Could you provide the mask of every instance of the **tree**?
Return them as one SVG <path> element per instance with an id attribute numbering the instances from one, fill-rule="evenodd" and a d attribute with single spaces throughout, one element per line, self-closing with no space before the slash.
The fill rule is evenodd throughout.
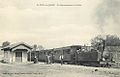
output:
<path id="1" fill-rule="evenodd" d="M 99 47 L 103 45 L 108 46 L 120 46 L 120 40 L 118 36 L 114 35 L 109 35 L 101 36 L 103 35 L 99 35 L 97 36 L 91 40 L 91 45 L 94 47 Z"/>
<path id="2" fill-rule="evenodd" d="M 106 46 L 120 46 L 120 40 L 118 36 L 114 35 L 106 35 Z"/>
<path id="3" fill-rule="evenodd" d="M 10 42 L 8 41 L 6 41 L 2 43 L 2 47 L 6 47 L 6 46 L 10 45 Z"/>
<path id="4" fill-rule="evenodd" d="M 103 53 L 101 54 L 104 58 L 108 58 L 109 57 L 109 53 L 106 49 L 105 51 L 105 46 L 120 46 L 120 40 L 118 36 L 114 35 L 107 35 L 103 36 L 99 35 L 97 36 L 91 40 L 91 44 L 93 47 Z"/>
<path id="5" fill-rule="evenodd" d="M 40 50 L 44 50 L 44 47 L 42 45 L 38 45 L 38 49 Z"/>
<path id="6" fill-rule="evenodd" d="M 36 51 L 37 49 L 37 45 L 35 43 L 33 46 L 33 51 Z"/>
<path id="7" fill-rule="evenodd" d="M 97 36 L 91 40 L 91 45 L 96 49 L 102 51 L 104 50 L 105 40 L 103 36 L 101 35 L 99 35 Z"/>
<path id="8" fill-rule="evenodd" d="M 44 47 L 41 45 L 34 44 L 33 47 L 33 51 L 40 50 L 38 51 L 43 50 L 44 50 Z"/>

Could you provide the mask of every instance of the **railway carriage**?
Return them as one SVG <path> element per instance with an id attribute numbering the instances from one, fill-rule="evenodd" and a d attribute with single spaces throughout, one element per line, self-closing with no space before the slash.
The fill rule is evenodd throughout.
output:
<path id="1" fill-rule="evenodd" d="M 55 60 L 56 62 L 60 62 L 60 58 L 59 58 L 61 54 L 63 55 L 63 59 L 64 63 L 74 63 L 75 62 L 74 59 L 74 55 L 77 50 L 81 49 L 81 46 L 77 45 L 75 46 L 70 46 L 59 48 L 54 49 L 54 54 L 55 52 L 54 56 L 55 54 Z"/>

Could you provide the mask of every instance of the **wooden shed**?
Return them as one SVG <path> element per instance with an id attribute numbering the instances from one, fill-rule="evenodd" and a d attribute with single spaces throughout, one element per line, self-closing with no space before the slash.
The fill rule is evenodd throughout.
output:
<path id="1" fill-rule="evenodd" d="M 27 44 L 23 42 L 19 43 L 15 43 L 10 45 L 3 48 L 1 49 L 4 50 L 4 62 L 11 63 L 18 62 L 16 63 L 20 62 L 18 63 L 23 62 L 27 62 L 28 61 L 27 57 L 28 59 L 28 54 L 26 54 L 32 50 L 32 47 Z"/>

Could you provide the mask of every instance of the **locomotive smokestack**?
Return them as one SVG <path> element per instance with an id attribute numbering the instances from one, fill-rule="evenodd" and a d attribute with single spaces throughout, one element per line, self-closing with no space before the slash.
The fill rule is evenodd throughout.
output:
<path id="1" fill-rule="evenodd" d="M 103 52 L 105 49 L 106 45 L 106 41 L 104 39 L 103 41 Z"/>
<path id="2" fill-rule="evenodd" d="M 102 54 L 101 52 L 102 59 L 104 57 L 104 53 L 106 45 L 106 40 L 103 39 L 102 42 Z"/>

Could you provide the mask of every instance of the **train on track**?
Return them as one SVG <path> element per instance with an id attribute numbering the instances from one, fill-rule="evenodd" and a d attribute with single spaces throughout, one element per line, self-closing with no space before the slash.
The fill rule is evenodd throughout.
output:
<path id="1" fill-rule="evenodd" d="M 47 59 L 46 55 L 49 55 L 50 57 L 50 59 L 52 63 L 56 62 L 58 63 L 60 62 L 60 58 L 59 58 L 62 53 L 63 57 L 63 62 L 67 64 L 78 64 L 88 66 L 98 66 L 107 67 L 111 66 L 114 62 L 112 59 L 112 57 L 110 53 L 108 58 L 103 58 L 103 52 L 98 51 L 100 50 L 95 49 L 90 46 L 82 46 L 78 45 L 74 45 L 72 46 L 63 47 L 59 48 L 56 48 L 44 50 L 39 50 L 41 51 L 37 50 L 32 52 L 27 56 L 31 57 L 27 59 L 30 60 L 30 58 L 32 62 L 33 61 L 35 56 L 38 58 L 38 61 L 44 61 L 44 63 Z"/>

